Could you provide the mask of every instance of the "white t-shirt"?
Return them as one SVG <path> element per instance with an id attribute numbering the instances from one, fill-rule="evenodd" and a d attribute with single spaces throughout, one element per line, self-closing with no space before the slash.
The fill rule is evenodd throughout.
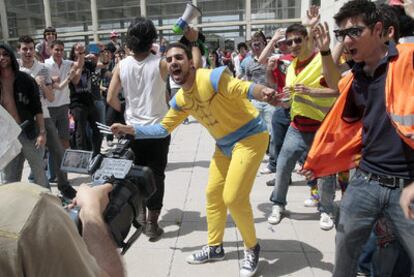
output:
<path id="1" fill-rule="evenodd" d="M 47 85 L 51 85 L 52 83 L 52 79 L 51 79 L 49 70 L 44 64 L 39 62 L 35 60 L 31 68 L 27 68 L 23 66 L 22 60 L 18 60 L 20 67 L 20 71 L 24 72 L 30 75 L 34 78 L 38 77 L 36 76 L 41 76 L 45 77 L 45 84 Z M 42 105 L 43 118 L 50 118 L 50 116 L 48 108 L 50 102 L 48 101 L 44 95 L 44 93 L 40 87 L 39 88 L 41 105 Z"/>
<path id="2" fill-rule="evenodd" d="M 137 61 L 134 57 L 129 56 L 120 62 L 120 78 L 126 103 L 125 118 L 127 124 L 132 124 L 149 125 L 161 122 L 168 110 L 166 99 L 166 82 L 162 78 L 159 70 L 161 57 L 151 54 L 142 61 Z"/>
<path id="3" fill-rule="evenodd" d="M 45 65 L 49 68 L 51 77 L 55 76 L 59 76 L 61 82 L 65 80 L 69 74 L 73 63 L 73 61 L 67 60 L 62 60 L 62 63 L 60 67 L 58 65 L 53 59 L 53 57 L 49 57 L 51 58 L 45 60 Z M 68 85 L 61 89 L 62 90 L 56 89 L 54 91 L 55 95 L 55 99 L 53 102 L 49 103 L 49 107 L 58 107 L 69 104 L 70 102 L 70 92 L 69 87 Z"/>

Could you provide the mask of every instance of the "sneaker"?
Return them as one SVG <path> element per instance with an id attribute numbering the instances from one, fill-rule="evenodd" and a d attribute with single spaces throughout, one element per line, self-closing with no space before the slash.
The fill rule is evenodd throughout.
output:
<path id="1" fill-rule="evenodd" d="M 322 212 L 320 216 L 320 228 L 323 230 L 329 230 L 333 228 L 334 227 L 334 223 L 332 219 L 327 213 L 323 212 Z"/>
<path id="2" fill-rule="evenodd" d="M 268 181 L 266 183 L 267 186 L 275 186 L 275 179 L 272 179 Z M 292 179 L 290 179 L 289 184 L 290 186 L 292 183 Z"/>
<path id="3" fill-rule="evenodd" d="M 259 256 L 260 250 L 260 246 L 261 245 L 257 244 L 254 248 L 248 249 L 244 251 L 244 258 L 242 262 L 242 266 L 240 272 L 240 276 L 243 277 L 249 277 L 253 276 L 256 272 L 258 268 Z"/>
<path id="4" fill-rule="evenodd" d="M 273 224 L 273 225 L 277 224 L 281 221 L 282 215 L 282 214 L 284 211 L 285 210 L 284 207 L 277 205 L 273 205 L 272 209 L 272 213 L 271 214 L 268 218 L 268 223 Z"/>
<path id="5" fill-rule="evenodd" d="M 203 247 L 200 251 L 198 251 L 187 257 L 186 261 L 190 264 L 202 264 L 208 262 L 214 261 L 223 260 L 225 256 L 224 250 L 222 244 L 221 244 L 217 246 L 211 246 L 207 245 Z"/>
<path id="6" fill-rule="evenodd" d="M 311 197 L 307 199 L 304 202 L 304 206 L 307 207 L 317 207 L 319 202 L 318 200 L 313 198 L 314 197 Z"/>
<path id="7" fill-rule="evenodd" d="M 265 175 L 269 174 L 274 173 L 273 171 L 266 166 L 260 170 L 260 174 Z"/>

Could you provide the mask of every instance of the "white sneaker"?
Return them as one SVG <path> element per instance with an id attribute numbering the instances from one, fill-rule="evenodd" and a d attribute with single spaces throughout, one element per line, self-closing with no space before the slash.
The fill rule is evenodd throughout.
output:
<path id="1" fill-rule="evenodd" d="M 307 207 L 317 207 L 319 202 L 319 201 L 315 199 L 312 197 L 309 198 L 304 201 L 304 206 Z"/>
<path id="2" fill-rule="evenodd" d="M 260 170 L 260 174 L 265 175 L 273 173 L 266 165 L 265 167 L 264 167 Z"/>
<path id="3" fill-rule="evenodd" d="M 273 205 L 272 208 L 272 212 L 270 216 L 268 218 L 268 223 L 273 224 L 273 225 L 277 224 L 281 221 L 282 215 L 283 211 L 284 213 L 285 208 L 281 206 L 277 205 Z"/>
<path id="4" fill-rule="evenodd" d="M 333 228 L 334 227 L 334 223 L 331 217 L 326 213 L 322 212 L 320 216 L 320 228 L 323 230 L 329 230 Z"/>

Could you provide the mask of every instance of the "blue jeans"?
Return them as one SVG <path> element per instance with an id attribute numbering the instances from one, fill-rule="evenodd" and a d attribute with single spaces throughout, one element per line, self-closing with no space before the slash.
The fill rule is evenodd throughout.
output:
<path id="1" fill-rule="evenodd" d="M 106 124 L 106 104 L 104 100 L 102 99 L 98 100 L 95 100 L 94 102 L 97 113 L 98 114 L 97 119 L 99 123 Z"/>
<path id="2" fill-rule="evenodd" d="M 285 109 L 281 107 L 277 107 L 273 113 L 271 121 L 272 131 L 271 136 L 271 140 L 269 152 L 270 153 L 269 158 L 268 168 L 273 172 L 277 171 L 276 170 L 277 159 L 279 155 L 281 149 L 288 129 L 290 124 L 290 109 Z"/>
<path id="3" fill-rule="evenodd" d="M 34 176 L 34 182 L 39 185 L 44 187 L 50 189 L 50 186 L 46 177 L 43 160 L 44 147 L 36 148 L 35 143 L 36 139 L 32 140 L 27 138 L 26 134 L 23 131 L 18 138 L 22 146 L 21 152 L 4 168 L 4 179 L 5 183 L 20 182 L 22 177 L 23 168 L 25 159 L 27 159 Z"/>
<path id="4" fill-rule="evenodd" d="M 350 182 L 342 200 L 340 206 L 340 214 L 336 237 L 336 250 L 335 265 L 333 275 L 334 277 L 345 276 L 343 277 L 355 276 L 357 271 L 357 263 L 363 247 L 369 236 L 376 220 L 383 214 L 392 225 L 398 240 L 407 252 L 412 262 L 414 262 L 414 221 L 406 219 L 399 204 L 401 189 L 397 188 L 393 189 L 381 186 L 377 181 L 367 179 L 358 169 Z"/>
<path id="5" fill-rule="evenodd" d="M 335 215 L 335 206 L 334 201 L 336 189 L 336 174 L 328 176 L 319 178 L 317 179 L 318 184 L 319 200 L 318 209 L 320 212 L 324 212 L 331 215 Z"/>
<path id="6" fill-rule="evenodd" d="M 291 175 L 295 167 L 296 163 L 309 149 L 313 140 L 315 133 L 311 132 L 301 132 L 289 125 L 281 150 L 277 159 L 277 164 L 275 178 L 275 185 L 271 195 L 270 199 L 273 203 L 284 207 L 287 203 L 286 198 Z"/>
<path id="7" fill-rule="evenodd" d="M 254 100 L 251 100 L 252 103 L 256 108 L 259 112 L 259 117 L 265 121 L 267 128 L 270 136 L 272 133 L 272 126 L 271 121 L 273 113 L 275 109 L 275 107 L 270 105 L 270 104 L 256 100 L 252 99 Z M 272 135 L 270 138 L 269 146 L 269 150 L 268 155 L 269 153 L 269 159 L 272 159 L 273 154 L 270 149 L 273 147 L 271 146 L 273 142 Z"/>

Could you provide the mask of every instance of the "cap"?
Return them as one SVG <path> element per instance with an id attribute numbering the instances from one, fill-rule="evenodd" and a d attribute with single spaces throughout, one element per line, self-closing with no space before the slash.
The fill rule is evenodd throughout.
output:
<path id="1" fill-rule="evenodd" d="M 110 33 L 110 38 L 117 37 L 119 37 L 119 34 L 116 32 L 114 31 Z"/>

